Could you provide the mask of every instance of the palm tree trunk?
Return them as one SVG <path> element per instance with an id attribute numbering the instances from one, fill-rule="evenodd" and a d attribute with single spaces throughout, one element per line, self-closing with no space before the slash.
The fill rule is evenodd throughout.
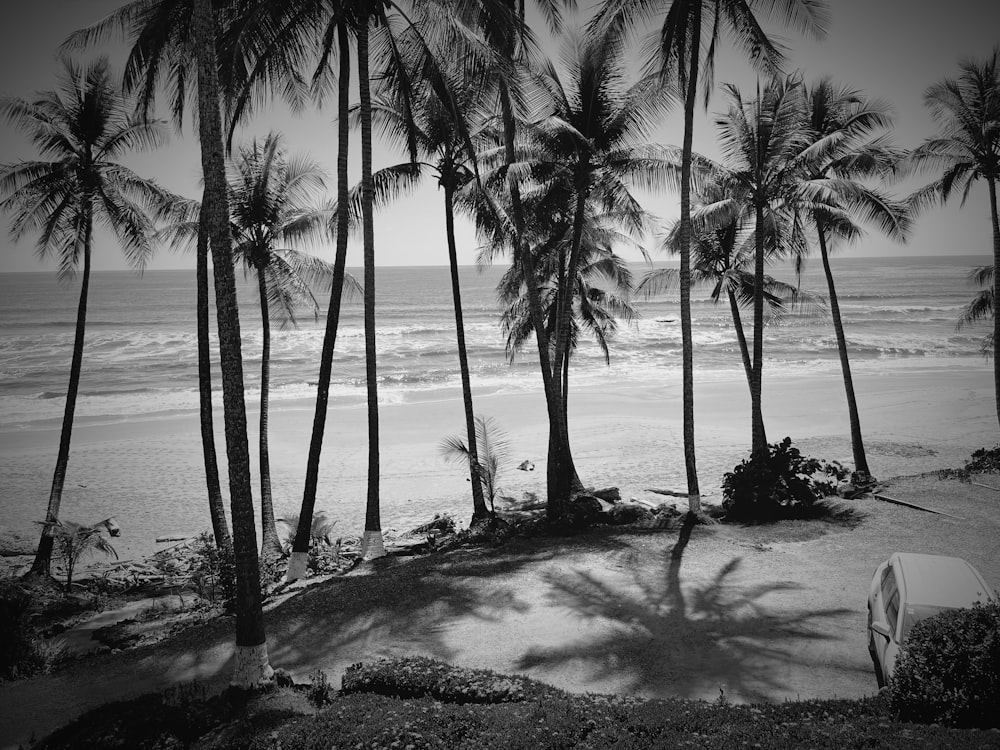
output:
<path id="1" fill-rule="evenodd" d="M 690 295 L 691 287 L 691 226 L 690 203 L 694 116 L 699 70 L 702 10 L 699 4 L 693 11 L 693 26 L 691 39 L 689 72 L 685 93 L 684 126 L 682 157 L 680 208 L 680 269 L 679 273 L 682 344 L 682 378 L 683 438 L 689 512 L 693 514 L 701 512 L 700 492 L 696 464 L 693 377 L 693 343 Z"/>
<path id="2" fill-rule="evenodd" d="M 92 208 L 88 205 L 83 232 L 84 263 L 78 307 L 69 381 L 55 469 L 51 486 L 44 527 L 29 575 L 50 576 L 51 560 L 54 541 L 52 524 L 58 521 L 62 495 L 68 463 L 73 423 L 81 373 L 91 270 L 92 232 Z"/>
<path id="3" fill-rule="evenodd" d="M 534 259 L 529 248 L 523 240 L 524 219 L 519 187 L 512 182 L 510 188 L 515 231 L 514 251 L 519 257 L 533 326 L 535 331 L 549 422 L 549 436 L 547 462 L 547 516 L 550 522 L 558 523 L 564 515 L 572 492 L 576 472 L 568 442 L 568 437 L 563 428 L 561 401 L 557 385 L 553 381 L 553 372 L 548 340 L 538 287 L 538 282 Z M 505 156 L 508 166 L 516 161 L 514 138 L 516 125 L 508 92 L 505 86 L 501 86 L 500 99 L 504 130 Z"/>
<path id="4" fill-rule="evenodd" d="M 867 463 L 860 423 L 859 412 L 855 395 L 846 342 L 833 275 L 830 262 L 824 227 L 819 221 L 817 225 L 819 244 L 824 271 L 827 280 L 831 311 L 843 376 L 846 396 L 848 405 L 852 448 L 856 471 L 870 477 L 870 471 Z"/>
<path id="5" fill-rule="evenodd" d="M 210 196 L 207 219 L 212 249 L 223 390 L 223 398 L 233 533 L 236 580 L 235 594 L 236 628 L 235 664 L 232 685 L 253 689 L 269 682 L 274 678 L 267 654 L 251 486 L 240 332 L 233 265 L 217 71 L 214 16 L 211 0 L 194 0 L 193 31 L 198 63 L 198 119 L 205 190 Z"/>
<path id="6" fill-rule="evenodd" d="M 467 434 L 467 444 L 469 451 L 470 479 L 472 485 L 473 505 L 472 522 L 492 517 L 485 503 L 480 470 L 473 404 L 464 328 L 464 319 L 462 307 L 454 226 L 454 184 L 445 184 L 445 197 L 446 231 L 456 326 L 457 342 Z"/>
<path id="7" fill-rule="evenodd" d="M 760 198 L 755 198 L 756 239 L 755 244 L 754 274 L 753 329 L 754 333 L 752 363 L 751 399 L 752 439 L 752 459 L 761 461 L 767 458 L 767 446 L 762 413 L 762 352 L 763 330 L 764 256 L 764 204 Z"/>
<path id="8" fill-rule="evenodd" d="M 993 354 L 996 408 L 999 421 L 1000 419 L 1000 355 L 1000 312 L 997 308 L 1000 303 L 1000 220 L 998 216 L 996 181 L 993 177 L 987 177 L 988 182 L 993 239 L 994 275 L 994 286 L 993 290 L 994 310 L 993 318 L 994 322 Z"/>
<path id="9" fill-rule="evenodd" d="M 752 391 L 753 377 L 753 373 L 751 360 L 737 300 L 731 289 L 727 291 L 733 319 L 744 368 L 748 383 Z"/>
<path id="10" fill-rule="evenodd" d="M 261 490 L 261 523 L 262 533 L 261 556 L 265 561 L 281 554 L 281 545 L 277 532 L 274 513 L 269 462 L 268 433 L 269 405 L 270 327 L 265 269 L 261 266 L 257 271 L 258 289 L 262 321 L 262 339 L 259 429 L 259 459 Z"/>
<path id="11" fill-rule="evenodd" d="M 372 176 L 372 119 L 369 70 L 369 18 L 362 19 L 357 32 L 357 43 L 362 151 L 362 207 L 364 258 L 364 315 L 368 425 L 368 482 L 365 527 L 361 550 L 363 559 L 385 556 L 381 531 L 379 481 L 380 465 L 375 316 L 375 272 L 373 207 L 374 201 L 374 190 Z"/>
<path id="12" fill-rule="evenodd" d="M 196 291 L 199 400 L 199 410 L 203 455 L 206 477 L 210 517 L 217 547 L 221 550 L 231 550 L 232 544 L 221 491 L 215 442 L 212 400 L 210 345 L 209 336 L 208 263 L 209 241 L 206 206 L 209 199 L 208 191 L 203 191 L 202 207 L 199 212 L 199 223 L 196 268 Z"/>
<path id="13" fill-rule="evenodd" d="M 338 26 L 339 69 L 338 84 L 339 89 L 337 183 L 338 187 L 337 242 L 331 293 L 322 348 L 315 409 L 307 465 L 302 505 L 286 578 L 289 583 L 305 576 L 318 484 L 319 468 L 324 437 L 332 364 L 338 330 L 345 271 L 348 239 L 349 201 L 348 155 L 349 151 L 349 111 L 350 53 L 347 27 L 342 21 Z"/>

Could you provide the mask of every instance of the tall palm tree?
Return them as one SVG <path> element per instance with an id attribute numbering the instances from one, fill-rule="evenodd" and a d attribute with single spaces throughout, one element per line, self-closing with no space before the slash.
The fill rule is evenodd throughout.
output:
<path id="1" fill-rule="evenodd" d="M 236 575 L 236 653 L 232 684 L 245 687 L 256 687 L 271 681 L 274 677 L 267 653 L 251 485 L 240 331 L 233 263 L 232 241 L 229 229 L 229 206 L 226 182 L 216 48 L 216 26 L 212 0 L 195 0 L 191 23 L 197 58 L 198 118 L 202 163 L 209 216 L 208 223 L 212 253 L 223 390 L 224 418 L 230 486 Z"/>
<path id="2" fill-rule="evenodd" d="M 847 399 L 856 484 L 865 484 L 872 480 L 867 462 L 842 319 L 829 256 L 832 238 L 854 239 L 862 233 L 852 217 L 859 215 L 877 226 L 891 238 L 902 241 L 909 225 L 905 208 L 880 191 L 866 186 L 862 180 L 869 177 L 885 177 L 903 155 L 882 138 L 869 139 L 871 132 L 891 127 L 891 118 L 887 104 L 865 100 L 859 92 L 836 86 L 827 78 L 806 89 L 808 125 L 815 142 L 805 177 L 818 188 L 829 190 L 828 203 L 817 203 L 809 215 L 815 228 L 828 289 L 830 306 Z"/>
<path id="3" fill-rule="evenodd" d="M 130 266 L 141 273 L 152 250 L 146 234 L 152 229 L 150 213 L 161 214 L 172 197 L 150 180 L 143 179 L 118 161 L 129 152 L 157 146 L 165 139 L 161 124 L 131 116 L 131 107 L 113 81 L 107 58 L 100 58 L 85 67 L 64 58 L 58 89 L 41 93 L 32 101 L 16 98 L 0 99 L 0 112 L 28 135 L 44 160 L 23 161 L 3 166 L 0 176 L 1 207 L 13 213 L 11 236 L 16 240 L 29 231 L 40 230 L 37 246 L 40 257 L 56 256 L 61 279 L 73 277 L 82 262 L 82 276 L 69 381 L 55 469 L 50 490 L 44 528 L 30 572 L 48 576 L 53 546 L 52 525 L 58 522 L 63 489 L 68 464 L 73 422 L 81 374 L 92 261 L 94 221 L 109 228 L 121 245 Z"/>
<path id="4" fill-rule="evenodd" d="M 940 129 L 939 135 L 926 141 L 911 153 L 908 166 L 912 169 L 943 170 L 940 178 L 915 192 L 908 199 L 915 212 L 934 204 L 946 202 L 954 192 L 960 192 L 963 206 L 976 180 L 983 179 L 987 183 L 989 209 L 992 225 L 994 267 L 1000 266 L 1000 219 L 998 215 L 997 184 L 1000 179 L 1000 60 L 1000 48 L 996 48 L 987 59 L 961 61 L 959 78 L 947 78 L 927 89 L 924 96 L 925 102 Z M 994 316 L 994 378 L 997 416 L 1000 421 L 1000 353 L 996 348 L 1000 339 L 1000 316 Z M 994 275 L 993 298 L 1000 292 L 1000 275 Z"/>
<path id="5" fill-rule="evenodd" d="M 731 104 L 726 114 L 717 120 L 720 146 L 726 160 L 726 170 L 722 180 L 733 185 L 736 192 L 747 196 L 747 206 L 753 213 L 754 231 L 754 280 L 751 403 L 752 435 L 752 458 L 763 461 L 768 454 L 762 407 L 763 340 L 766 243 L 768 232 L 759 230 L 772 222 L 786 222 L 796 231 L 787 241 L 794 247 L 805 247 L 801 229 L 794 221 L 779 215 L 805 205 L 801 195 L 808 183 L 804 176 L 804 153 L 810 144 L 809 132 L 804 128 L 805 102 L 801 80 L 796 77 L 774 79 L 760 92 L 756 100 L 745 102 L 737 88 L 726 85 Z"/>
<path id="6" fill-rule="evenodd" d="M 376 201 L 380 204 L 417 185 L 427 171 L 436 176 L 438 185 L 443 190 L 446 236 L 456 329 L 457 346 L 466 425 L 466 440 L 473 504 L 473 523 L 493 517 L 486 505 L 477 444 L 476 420 L 473 403 L 465 333 L 454 226 L 456 192 L 474 179 L 475 157 L 455 120 L 463 117 L 465 131 L 470 132 L 482 98 L 482 88 L 451 79 L 448 88 L 456 102 L 452 107 L 428 86 L 421 87 L 422 94 L 411 104 L 412 120 L 408 122 L 404 114 L 406 106 L 397 90 L 383 90 L 372 102 L 372 121 L 389 141 L 405 147 L 405 140 L 410 133 L 414 134 L 421 161 L 404 163 L 385 168 L 374 175 Z"/>
<path id="7" fill-rule="evenodd" d="M 170 74 L 174 82 L 170 106 L 175 126 L 180 129 L 189 88 L 184 84 L 197 74 L 192 70 L 195 58 L 190 23 L 194 0 L 133 0 L 103 20 L 71 35 L 64 43 L 63 47 L 78 48 L 92 44 L 116 33 L 131 35 L 135 43 L 124 70 L 124 85 L 127 90 L 137 92 L 137 105 L 141 113 L 147 114 L 151 108 L 164 67 L 173 66 Z M 199 414 L 209 511 L 216 544 L 221 549 L 230 549 L 232 544 L 221 491 L 215 442 L 212 400 L 212 379 L 209 337 L 209 308 L 208 279 L 209 231 L 206 218 L 202 224 L 197 250 L 196 269 L 196 324 L 198 355 Z M 204 194 L 201 203 L 207 217 L 209 196 Z"/>
<path id="8" fill-rule="evenodd" d="M 224 0 L 132 0 L 102 21 L 74 35 L 71 43 L 85 44 L 117 31 L 125 31 L 132 44 L 125 68 L 124 87 L 137 93 L 140 113 L 149 112 L 164 76 L 169 77 L 172 113 L 179 126 L 190 91 L 188 84 L 194 78 L 196 86 L 199 137 L 205 189 L 203 208 L 212 256 L 223 391 L 223 401 L 236 579 L 236 646 L 233 685 L 255 687 L 271 681 L 272 673 L 267 654 L 251 485 L 240 333 L 229 217 L 221 107 L 220 71 L 233 67 L 220 58 L 217 42 L 234 8 Z"/>
<path id="9" fill-rule="evenodd" d="M 611 0 L 594 18 L 595 25 L 606 24 L 623 32 L 659 14 L 663 16 L 655 56 L 650 62 L 664 77 L 677 81 L 678 93 L 684 100 L 684 130 L 682 148 L 680 199 L 680 295 L 682 342 L 683 435 L 689 512 L 700 513 L 700 492 L 697 474 L 694 432 L 693 351 L 690 299 L 691 275 L 691 199 L 694 119 L 699 79 L 704 69 L 706 107 L 712 87 L 715 55 L 724 26 L 757 70 L 769 75 L 777 74 L 783 63 L 782 52 L 760 27 L 755 13 L 761 11 L 784 23 L 818 35 L 822 35 L 826 20 L 826 3 L 820 0 L 675 0 L 652 2 L 645 0 Z M 703 57 L 702 51 L 706 35 L 709 43 Z"/>
<path id="10" fill-rule="evenodd" d="M 271 323 L 272 319 L 282 327 L 296 324 L 296 308 L 307 306 L 318 320 L 319 307 L 311 287 L 330 284 L 332 265 L 285 245 L 301 244 L 325 236 L 329 217 L 328 209 L 310 206 L 310 201 L 324 185 L 324 174 L 318 165 L 305 158 L 287 158 L 279 136 L 271 132 L 262 144 L 256 140 L 239 149 L 229 180 L 229 196 L 235 260 L 256 276 L 262 323 L 261 392 L 259 423 L 259 449 L 261 493 L 262 556 L 273 557 L 282 551 L 274 516 L 269 459 L 268 441 Z M 188 219 L 160 231 L 160 236 L 178 244 L 190 244 L 199 234 L 199 221 Z M 200 214 L 200 206 L 188 206 L 189 215 Z"/>

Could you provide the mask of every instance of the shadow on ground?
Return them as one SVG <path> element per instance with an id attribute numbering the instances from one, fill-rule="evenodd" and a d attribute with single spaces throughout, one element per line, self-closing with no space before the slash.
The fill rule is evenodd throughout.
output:
<path id="1" fill-rule="evenodd" d="M 547 577 L 551 602 L 586 620 L 603 622 L 607 626 L 595 628 L 595 636 L 554 648 L 529 648 L 517 662 L 518 669 L 545 670 L 572 663 L 583 666 L 595 679 L 617 685 L 618 691 L 651 696 L 668 695 L 699 698 L 718 689 L 742 701 L 773 700 L 775 695 L 789 691 L 782 677 L 794 668 L 808 667 L 810 649 L 806 642 L 833 639 L 824 629 L 824 620 L 851 613 L 847 609 L 797 610 L 769 606 L 762 601 L 770 594 L 798 591 L 796 584 L 735 585 L 730 581 L 740 568 L 742 557 L 731 557 L 707 583 L 682 587 L 682 560 L 693 526 L 686 523 L 675 546 L 665 554 L 658 568 L 652 565 L 634 568 L 624 576 L 608 576 L 601 572 L 576 570 Z"/>

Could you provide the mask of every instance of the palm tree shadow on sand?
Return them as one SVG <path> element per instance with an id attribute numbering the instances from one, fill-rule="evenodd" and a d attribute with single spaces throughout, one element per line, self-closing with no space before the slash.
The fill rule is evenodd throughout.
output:
<path id="1" fill-rule="evenodd" d="M 808 668 L 808 643 L 830 639 L 821 626 L 822 621 L 849 612 L 843 609 L 772 611 L 761 601 L 770 594 L 799 590 L 800 586 L 790 583 L 768 583 L 752 586 L 736 585 L 730 580 L 740 566 L 742 557 L 732 557 L 706 584 L 681 588 L 682 559 L 695 522 L 686 520 L 675 546 L 666 555 L 664 576 L 649 575 L 649 568 L 631 568 L 624 586 L 591 571 L 576 570 L 548 577 L 552 601 L 591 623 L 611 625 L 597 628 L 595 635 L 555 648 L 529 648 L 517 663 L 518 670 L 556 668 L 575 664 L 589 671 L 592 679 L 616 684 L 615 692 L 648 696 L 701 698 L 721 694 L 742 701 L 764 701 L 788 691 L 782 675 L 791 667 Z"/>

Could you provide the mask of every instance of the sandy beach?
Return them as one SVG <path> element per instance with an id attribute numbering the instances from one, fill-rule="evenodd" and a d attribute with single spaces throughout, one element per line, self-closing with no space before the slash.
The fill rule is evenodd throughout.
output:
<path id="1" fill-rule="evenodd" d="M 63 504 L 63 517 L 91 522 L 115 514 L 124 533 L 115 543 L 123 560 L 155 552 L 157 536 L 193 535 L 209 527 L 196 413 L 187 412 L 98 423 L 82 420 L 76 424 Z M 950 369 L 940 366 L 896 368 L 891 376 L 865 370 L 855 377 L 871 469 L 879 479 L 962 465 L 974 449 L 997 444 L 991 374 L 986 364 L 973 368 Z M 683 489 L 679 377 L 660 382 L 630 378 L 611 371 L 570 390 L 571 438 L 579 473 L 588 485 L 621 487 L 623 497 L 650 497 L 646 488 Z M 441 512 L 453 512 L 461 524 L 469 514 L 468 485 L 461 471 L 443 461 L 438 446 L 444 436 L 462 432 L 463 418 L 457 392 L 420 393 L 420 399 L 380 407 L 382 527 L 404 530 Z M 771 441 L 790 435 L 805 454 L 852 464 L 846 408 L 839 371 L 793 377 L 765 369 L 764 412 Z M 741 373 L 695 381 L 699 473 L 705 498 L 718 502 L 720 477 L 748 454 L 749 442 L 749 395 Z M 365 409 L 353 406 L 329 411 L 317 507 L 338 521 L 338 533 L 359 534 L 363 526 L 367 455 Z M 5 527 L 30 534 L 44 507 L 58 439 L 58 424 L 39 429 L 0 429 L 0 472 L 5 478 Z M 493 416 L 509 433 L 512 453 L 501 483 L 507 494 L 519 498 L 525 491 L 543 494 L 547 426 L 541 392 L 522 391 L 477 396 L 477 413 Z M 314 405 L 308 400 L 274 400 L 271 417 L 271 462 L 277 514 L 298 511 Z M 256 411 L 249 409 L 251 451 L 256 462 Z M 534 472 L 517 471 L 516 465 L 526 459 L 536 463 Z M 216 433 L 223 452 L 221 422 Z"/>

